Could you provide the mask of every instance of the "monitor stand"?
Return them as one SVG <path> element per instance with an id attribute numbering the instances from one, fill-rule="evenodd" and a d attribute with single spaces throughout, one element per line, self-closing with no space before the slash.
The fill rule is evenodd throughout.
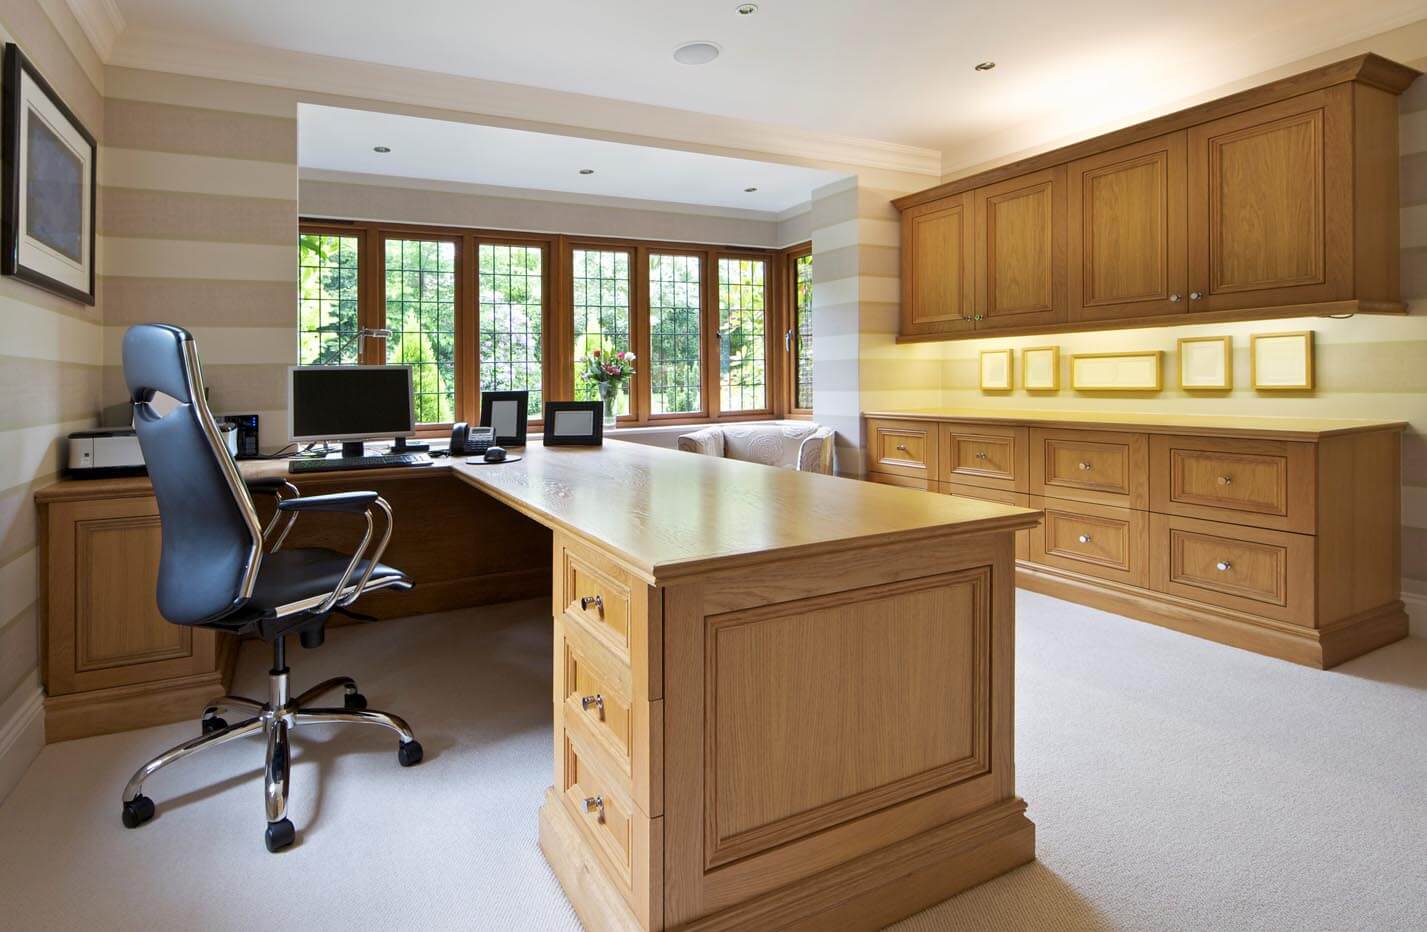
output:
<path id="1" fill-rule="evenodd" d="M 390 452 L 394 454 L 405 453 L 427 453 L 430 449 L 430 444 L 424 441 L 409 441 L 405 436 L 398 436 L 393 438 L 393 442 L 390 448 Z"/>
<path id="2" fill-rule="evenodd" d="M 363 441 L 343 441 L 340 455 L 344 458 L 359 458 L 365 456 L 365 445 Z"/>

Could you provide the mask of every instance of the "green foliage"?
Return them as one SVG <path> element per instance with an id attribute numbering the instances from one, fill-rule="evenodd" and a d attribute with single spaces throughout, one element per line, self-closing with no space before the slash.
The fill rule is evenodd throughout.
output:
<path id="1" fill-rule="evenodd" d="M 310 234 L 299 236 L 299 365 L 355 364 L 358 359 L 358 241 L 356 237 Z"/>
<path id="2" fill-rule="evenodd" d="M 543 413 L 542 372 L 542 320 L 543 307 L 542 250 L 538 247 L 483 243 L 479 247 L 479 370 L 481 390 L 529 390 L 528 415 L 538 417 Z"/>
<path id="3" fill-rule="evenodd" d="M 760 410 L 768 407 L 766 384 L 766 285 L 765 281 L 766 263 L 758 259 L 719 259 L 719 326 L 721 411 Z"/>
<path id="4" fill-rule="evenodd" d="M 699 257 L 655 254 L 650 256 L 650 353 L 651 401 L 652 413 L 693 413 L 702 410 L 701 394 L 700 337 L 701 275 Z"/>
<path id="5" fill-rule="evenodd" d="M 386 350 L 388 364 L 408 364 L 412 366 L 417 422 L 422 423 L 443 423 L 455 420 L 455 244 L 451 242 L 389 239 L 386 243 L 386 327 L 392 331 Z"/>
<path id="6" fill-rule="evenodd" d="M 813 405 L 812 271 L 812 257 L 810 253 L 795 260 L 795 281 L 794 312 L 796 323 L 796 362 L 795 385 L 796 393 L 795 404 L 797 408 L 811 409 Z"/>
<path id="7" fill-rule="evenodd" d="M 593 350 L 607 346 L 630 347 L 630 252 L 623 250 L 596 250 L 574 249 L 573 254 L 573 282 L 575 399 L 589 401 L 599 400 L 595 384 L 579 378 L 582 361 Z M 618 414 L 628 414 L 630 392 L 620 393 Z"/>

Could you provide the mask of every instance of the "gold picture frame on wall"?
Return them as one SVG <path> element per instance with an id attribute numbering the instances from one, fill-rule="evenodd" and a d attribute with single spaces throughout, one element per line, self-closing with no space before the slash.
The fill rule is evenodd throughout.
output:
<path id="1" fill-rule="evenodd" d="M 1314 331 L 1296 331 L 1250 335 L 1251 382 L 1256 391 L 1311 391 L 1314 386 Z"/>
<path id="2" fill-rule="evenodd" d="M 1133 391 L 1157 392 L 1162 390 L 1163 350 L 1106 353 L 1072 354 L 1070 368 L 1072 389 L 1076 391 L 1129 392 Z"/>
<path id="3" fill-rule="evenodd" d="M 1203 337 L 1180 338 L 1177 342 L 1179 365 L 1179 386 L 1186 391 L 1224 391 L 1232 389 L 1232 339 L 1228 336 L 1209 336 Z"/>
<path id="4" fill-rule="evenodd" d="M 1042 347 L 1026 347 L 1021 350 L 1022 374 L 1023 385 L 1029 391 L 1058 391 L 1060 387 L 1059 346 L 1044 346 Z"/>
<path id="5" fill-rule="evenodd" d="M 980 353 L 980 386 L 982 391 L 1010 391 L 1013 387 L 1013 350 L 1009 349 L 985 350 Z"/>

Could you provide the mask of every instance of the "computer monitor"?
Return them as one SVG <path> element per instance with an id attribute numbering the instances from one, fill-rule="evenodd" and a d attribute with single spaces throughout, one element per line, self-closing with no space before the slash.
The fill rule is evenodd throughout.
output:
<path id="1" fill-rule="evenodd" d="M 363 455 L 362 441 L 382 437 L 405 437 L 414 435 L 412 377 L 411 366 L 321 366 L 289 368 L 289 437 L 294 442 L 343 441 L 343 456 Z"/>

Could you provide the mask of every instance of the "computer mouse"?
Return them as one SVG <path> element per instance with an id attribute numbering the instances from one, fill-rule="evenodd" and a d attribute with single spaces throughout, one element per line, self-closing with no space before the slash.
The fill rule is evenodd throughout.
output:
<path id="1" fill-rule="evenodd" d="M 488 463 L 500 463 L 505 461 L 507 456 L 506 450 L 502 447 L 493 445 L 487 448 L 484 454 L 484 460 Z"/>

